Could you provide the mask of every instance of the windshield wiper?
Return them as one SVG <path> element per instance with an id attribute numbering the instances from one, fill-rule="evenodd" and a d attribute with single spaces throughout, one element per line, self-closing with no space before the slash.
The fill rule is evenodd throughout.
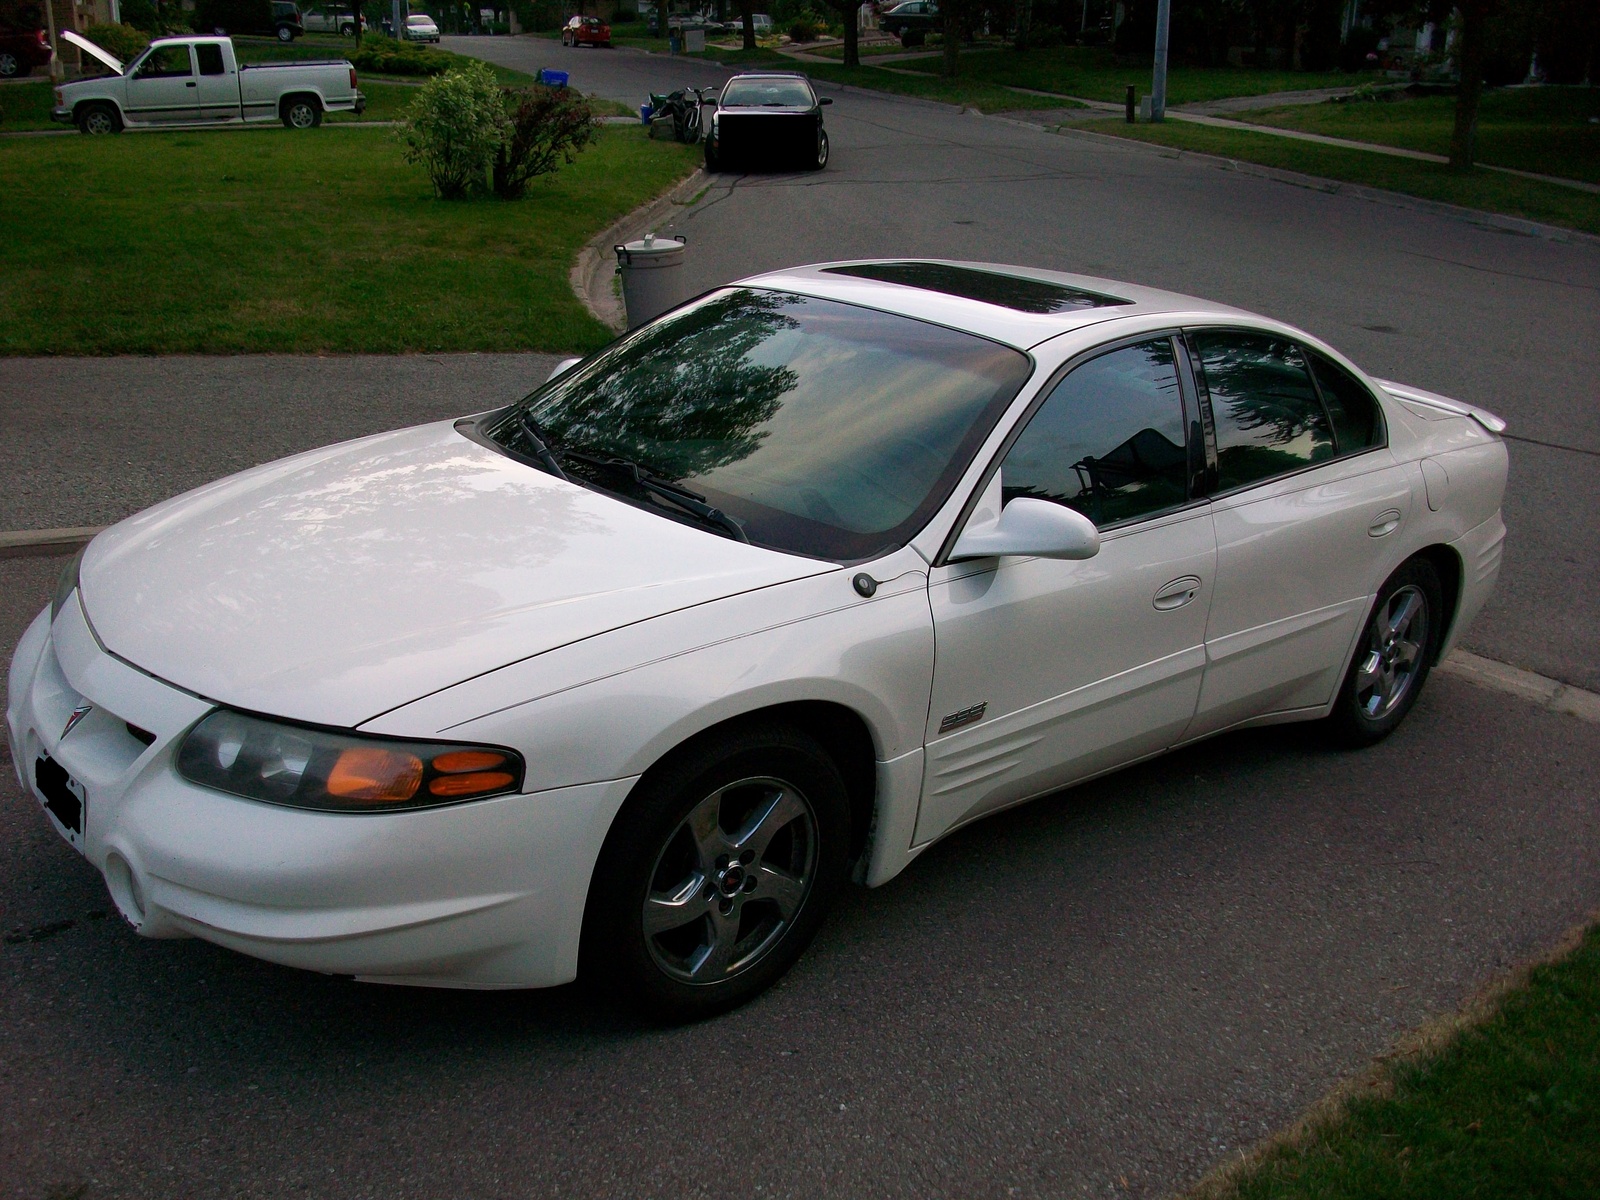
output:
<path id="1" fill-rule="evenodd" d="M 734 539 L 747 544 L 751 541 L 741 522 L 704 501 L 704 497 L 658 476 L 636 462 L 617 456 L 598 456 L 574 450 L 564 450 L 565 457 L 626 475 L 640 488 L 709 523 L 716 525 Z"/>
<path id="2" fill-rule="evenodd" d="M 570 482 L 569 477 L 547 445 L 537 421 L 525 409 L 517 414 L 518 427 L 532 448 L 535 456 L 552 474 L 563 480 Z"/>

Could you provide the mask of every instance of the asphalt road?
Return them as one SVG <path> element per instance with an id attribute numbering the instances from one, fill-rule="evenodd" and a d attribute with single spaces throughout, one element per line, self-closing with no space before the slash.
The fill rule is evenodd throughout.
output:
<path id="1" fill-rule="evenodd" d="M 200 943 L 139 940 L 113 914 L 98 875 L 56 837 L 3 762 L 0 777 L 0 1196 L 162 1196 L 951 1196 L 1159 1195 L 1292 1118 L 1339 1077 L 1600 905 L 1600 728 L 1438 676 L 1403 729 L 1373 751 L 1334 754 L 1297 726 L 1230 736 L 978 824 L 935 848 L 884 889 L 850 892 L 798 969 L 758 1003 L 720 1020 L 674 1030 L 640 1029 L 570 989 L 518 994 L 423 992 L 353 984 L 261 964 Z M 1285 315 L 1340 344 L 1375 371 L 1495 406 L 1526 436 L 1600 450 L 1594 388 L 1600 255 L 1566 247 L 917 105 L 842 93 L 829 115 L 836 160 L 823 176 L 729 177 L 684 216 L 696 288 L 793 261 L 867 253 L 936 253 L 1063 266 L 1173 286 Z M 547 356 L 0 361 L 0 528 L 100 523 L 230 470 L 333 439 L 502 403 L 544 378 Z M 1511 547 L 1501 598 L 1470 639 L 1479 651 L 1582 683 L 1596 670 L 1595 457 L 1516 444 Z M 692 81 L 679 63 L 510 39 L 465 39 L 454 48 L 532 55 L 617 98 Z M 0 559 L 0 656 L 49 596 L 59 559 Z"/>

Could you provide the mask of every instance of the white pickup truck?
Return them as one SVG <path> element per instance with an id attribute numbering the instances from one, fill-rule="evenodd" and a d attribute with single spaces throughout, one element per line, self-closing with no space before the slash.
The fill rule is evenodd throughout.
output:
<path id="1" fill-rule="evenodd" d="M 127 67 L 100 47 L 68 30 L 60 36 L 108 66 L 113 73 L 57 86 L 53 120 L 76 125 L 84 134 L 110 134 L 129 128 L 186 128 L 279 122 L 295 130 L 319 126 L 325 111 L 365 111 L 366 99 L 358 89 L 356 70 L 348 61 L 238 63 L 231 38 L 221 36 L 158 38 Z"/>

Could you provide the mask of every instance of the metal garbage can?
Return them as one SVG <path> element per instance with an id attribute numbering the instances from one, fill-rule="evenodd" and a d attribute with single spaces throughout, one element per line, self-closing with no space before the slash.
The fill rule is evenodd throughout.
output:
<path id="1" fill-rule="evenodd" d="M 682 235 L 661 239 L 651 232 L 641 240 L 615 246 L 629 329 L 635 328 L 677 305 L 684 299 L 682 277 L 686 242 Z"/>

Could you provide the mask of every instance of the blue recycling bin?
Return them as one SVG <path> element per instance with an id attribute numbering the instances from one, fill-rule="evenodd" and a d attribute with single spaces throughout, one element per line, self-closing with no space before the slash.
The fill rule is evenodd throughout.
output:
<path id="1" fill-rule="evenodd" d="M 568 86 L 569 72 L 543 69 L 540 72 L 540 82 L 546 86 L 557 88 L 564 88 Z"/>
<path id="2" fill-rule="evenodd" d="M 650 103 L 640 104 L 639 112 L 641 124 L 648 126 L 649 122 L 654 110 Z"/>

